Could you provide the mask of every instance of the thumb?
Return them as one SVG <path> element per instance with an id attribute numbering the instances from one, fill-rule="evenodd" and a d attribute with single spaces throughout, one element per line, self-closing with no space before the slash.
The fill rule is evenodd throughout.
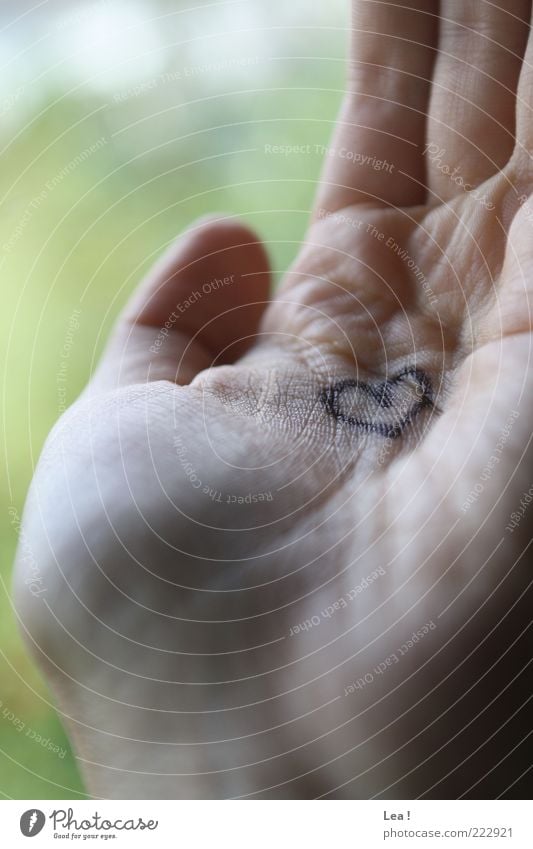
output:
<path id="1" fill-rule="evenodd" d="M 201 219 L 173 243 L 140 285 L 118 320 L 92 382 L 92 389 L 107 390 L 134 383 L 167 380 L 180 384 L 188 384 L 198 372 L 213 365 L 232 363 L 244 354 L 251 344 L 269 297 L 270 281 L 269 263 L 263 244 L 246 225 L 230 217 L 210 217 Z"/>

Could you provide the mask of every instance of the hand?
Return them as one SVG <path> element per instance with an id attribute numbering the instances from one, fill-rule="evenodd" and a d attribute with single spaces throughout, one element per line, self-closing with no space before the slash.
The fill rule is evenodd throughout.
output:
<path id="1" fill-rule="evenodd" d="M 270 303 L 268 259 L 257 237 L 232 218 L 202 220 L 181 238 L 149 276 L 119 322 L 107 351 L 84 395 L 54 428 L 36 473 L 26 509 L 24 533 L 41 571 L 44 594 L 29 593 L 25 557 L 19 556 L 15 596 L 24 630 L 57 698 L 91 794 L 104 797 L 490 797 L 523 793 L 528 767 L 524 686 L 529 611 L 526 605 L 528 517 L 509 525 L 531 483 L 530 424 L 533 412 L 533 376 L 530 363 L 533 238 L 531 206 L 533 123 L 533 37 L 528 42 L 530 3 L 444 2 L 440 21 L 433 0 L 401 4 L 355 1 L 349 85 L 318 195 L 313 221 L 298 258 Z"/>

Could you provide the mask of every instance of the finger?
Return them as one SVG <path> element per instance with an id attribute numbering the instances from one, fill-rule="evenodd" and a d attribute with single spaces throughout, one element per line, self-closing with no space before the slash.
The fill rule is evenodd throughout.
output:
<path id="1" fill-rule="evenodd" d="M 269 297 L 270 277 L 268 260 L 264 247 L 256 235 L 242 223 L 230 218 L 219 218 L 200 221 L 174 243 L 141 285 L 120 317 L 91 385 L 99 390 L 130 384 L 164 379 L 182 384 L 188 384 L 199 371 L 212 365 L 231 362 L 241 356 L 250 345 Z"/>
<path id="2" fill-rule="evenodd" d="M 435 71 L 428 126 L 428 144 L 426 150 L 430 190 L 445 201 L 464 191 L 464 185 L 476 187 L 507 164 L 514 148 L 516 91 L 528 34 L 528 24 L 531 6 L 529 0 L 442 0 L 439 51 Z"/>
<path id="3" fill-rule="evenodd" d="M 352 42 L 347 92 L 326 163 L 317 203 L 318 217 L 355 203 L 376 202 L 398 205 L 411 205 L 425 200 L 423 150 L 431 79 L 438 33 L 438 0 L 362 0 L 353 4 Z"/>
<path id="4" fill-rule="evenodd" d="M 517 128 L 517 147 L 516 151 L 519 161 L 527 163 L 528 169 L 531 170 L 531 147 L 533 143 L 533 12 L 532 14 L 529 29 L 529 38 L 521 71 L 518 90 L 516 118 Z"/>

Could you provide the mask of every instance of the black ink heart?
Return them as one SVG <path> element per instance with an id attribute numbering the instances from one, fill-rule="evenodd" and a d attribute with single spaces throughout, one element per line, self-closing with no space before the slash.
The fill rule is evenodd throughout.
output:
<path id="1" fill-rule="evenodd" d="M 430 378 L 422 370 L 411 367 L 404 370 L 391 379 L 374 383 L 352 380 L 341 381 L 321 391 L 320 399 L 328 411 L 335 419 L 368 432 L 376 433 L 387 438 L 397 439 L 423 408 L 433 406 L 433 392 Z M 371 408 L 367 419 L 348 413 L 350 406 L 369 408 L 369 400 L 376 403 L 376 416 L 371 415 Z M 378 416 L 381 410 L 392 410 L 392 417 L 388 421 Z"/>

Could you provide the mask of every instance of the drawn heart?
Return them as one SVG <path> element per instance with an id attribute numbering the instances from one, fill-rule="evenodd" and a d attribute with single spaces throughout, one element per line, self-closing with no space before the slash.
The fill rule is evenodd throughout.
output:
<path id="1" fill-rule="evenodd" d="M 397 439 L 422 410 L 433 405 L 433 392 L 430 378 L 420 369 L 409 367 L 397 374 L 394 378 L 373 383 L 354 380 L 346 380 L 336 383 L 321 391 L 320 399 L 330 415 L 350 426 L 388 438 Z"/>

